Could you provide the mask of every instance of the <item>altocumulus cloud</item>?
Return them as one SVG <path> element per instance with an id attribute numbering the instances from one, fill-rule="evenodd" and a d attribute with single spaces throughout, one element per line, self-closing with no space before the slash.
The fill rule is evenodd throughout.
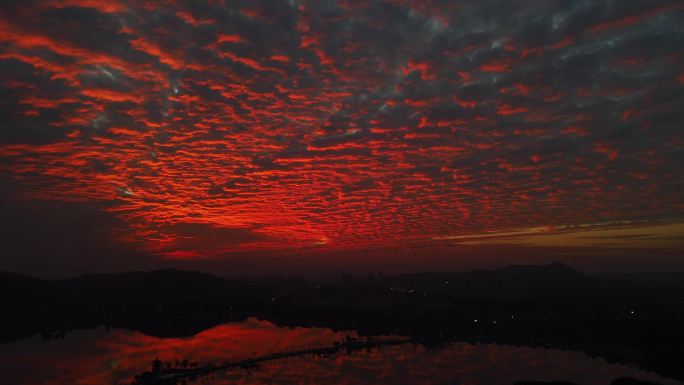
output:
<path id="1" fill-rule="evenodd" d="M 205 2 L 169 0 L 161 7 L 153 2 L 52 0 L 48 1 L 3 1 L 0 19 L 0 175 L 5 205 L 79 205 L 102 213 L 102 229 L 116 222 L 115 241 L 128 248 L 172 258 L 217 257 L 238 253 L 319 255 L 374 252 L 390 255 L 401 250 L 443 250 L 455 237 L 597 223 L 608 231 L 621 221 L 647 221 L 654 225 L 682 223 L 684 86 L 684 8 L 679 0 L 576 1 L 572 0 L 458 1 L 257 1 Z M 665 242 L 662 247 L 681 252 L 681 246 Z M 563 237 L 570 245 L 580 242 L 577 238 Z"/>

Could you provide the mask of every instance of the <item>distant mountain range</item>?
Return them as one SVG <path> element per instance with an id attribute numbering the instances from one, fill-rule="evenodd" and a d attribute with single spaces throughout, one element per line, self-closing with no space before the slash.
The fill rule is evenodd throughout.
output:
<path id="1" fill-rule="evenodd" d="M 226 279 L 206 273 L 171 269 L 113 274 L 89 274 L 70 279 L 50 280 L 39 279 L 8 272 L 0 272 L 0 299 L 3 303 L 61 301 L 65 300 L 130 301 L 212 301 L 237 299 L 266 300 L 284 292 L 302 292 L 314 287 L 327 289 L 350 290 L 366 289 L 372 291 L 423 292 L 460 297 L 525 298 L 558 296 L 605 295 L 617 295 L 636 294 L 645 287 L 665 289 L 674 285 L 684 285 L 684 273 L 639 273 L 635 274 L 609 273 L 586 275 L 559 262 L 555 262 L 545 265 L 514 265 L 498 269 L 448 273 L 418 273 L 387 276 L 375 275 L 356 277 L 346 276 L 332 283 L 318 283 L 297 279 L 260 279 L 248 280 Z"/>
<path id="2" fill-rule="evenodd" d="M 494 270 L 477 270 L 468 272 L 407 274 L 387 278 L 386 281 L 391 282 L 403 287 L 410 287 L 416 290 L 427 290 L 438 293 L 449 294 L 459 297 L 524 297 L 573 296 L 590 291 L 595 290 L 599 284 L 598 280 L 588 276 L 559 262 L 554 262 L 547 265 L 514 265 Z"/>

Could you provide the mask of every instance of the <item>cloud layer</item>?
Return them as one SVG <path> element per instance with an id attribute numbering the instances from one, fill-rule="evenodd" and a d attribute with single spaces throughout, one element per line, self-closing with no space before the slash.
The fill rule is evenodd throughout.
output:
<path id="1" fill-rule="evenodd" d="M 7 194 L 3 204 L 30 205 L 34 202 L 71 202 L 97 208 L 120 223 L 111 236 L 115 242 L 174 259 L 246 254 L 254 255 L 362 253 L 441 248 L 463 235 L 626 221 L 640 225 L 681 222 L 684 212 L 684 139 L 681 126 L 684 116 L 684 8 L 680 1 L 523 0 L 519 1 L 263 1 L 207 2 L 166 0 L 163 6 L 154 1 L 3 1 L 0 23 L 0 181 Z"/>

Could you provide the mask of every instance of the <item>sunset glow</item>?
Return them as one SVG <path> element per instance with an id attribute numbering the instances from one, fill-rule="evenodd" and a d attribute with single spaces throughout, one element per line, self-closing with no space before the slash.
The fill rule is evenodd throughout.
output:
<path id="1" fill-rule="evenodd" d="M 543 254 L 552 258 L 620 249 L 639 256 L 645 267 L 654 254 L 675 262 L 684 250 L 684 139 L 682 129 L 684 97 L 683 8 L 681 1 L 410 1 L 264 1 L 208 2 L 86 1 L 3 2 L 0 18 L 0 187 L 2 193 L 4 241 L 13 253 L 49 254 L 53 237 L 36 243 L 16 236 L 13 229 L 36 228 L 35 221 L 83 240 L 84 245 L 67 251 L 83 260 L 97 259 L 102 247 L 118 257 L 120 249 L 167 262 L 205 260 L 288 260 L 297 256 L 340 265 L 368 256 L 386 261 L 415 255 L 457 259 L 465 245 L 474 259 L 489 260 L 509 251 L 474 251 L 469 247 L 506 245 L 515 250 L 543 248 Z M 21 257 L 1 267 L 22 271 Z M 53 211 L 49 219 L 26 213 Z M 69 235 L 59 236 L 58 242 L 74 244 Z"/>

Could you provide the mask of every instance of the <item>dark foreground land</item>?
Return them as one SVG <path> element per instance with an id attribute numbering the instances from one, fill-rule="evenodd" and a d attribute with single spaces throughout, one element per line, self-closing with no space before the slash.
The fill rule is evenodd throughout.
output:
<path id="1" fill-rule="evenodd" d="M 171 270 L 117 274 L 88 275 L 68 280 L 41 280 L 10 273 L 0 273 L 0 304 L 4 314 L 0 321 L 0 343 L 40 333 L 47 339 L 58 338 L 73 329 L 94 327 L 103 324 L 131 329 L 160 337 L 190 335 L 223 322 L 256 315 L 282 325 L 323 326 L 335 329 L 355 329 L 362 335 L 402 335 L 429 346 L 438 346 L 456 340 L 550 347 L 582 351 L 615 362 L 635 365 L 668 377 L 684 380 L 684 276 L 676 274 L 585 275 L 558 262 L 542 266 L 513 266 L 497 270 L 456 273 L 429 273 L 392 276 L 372 274 L 362 277 L 345 276 L 331 283 L 312 282 L 293 277 L 256 280 L 229 280 L 202 273 Z"/>

